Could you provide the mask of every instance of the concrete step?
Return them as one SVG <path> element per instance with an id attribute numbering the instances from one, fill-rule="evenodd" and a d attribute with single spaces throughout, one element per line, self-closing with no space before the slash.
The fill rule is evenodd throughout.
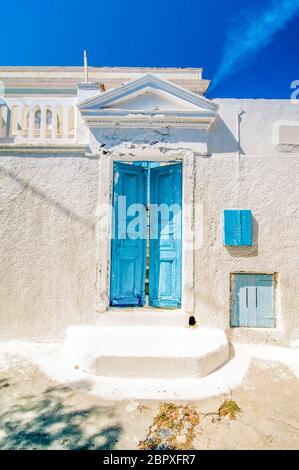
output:
<path id="1" fill-rule="evenodd" d="M 181 309 L 164 309 L 147 307 L 139 308 L 132 308 L 128 307 L 124 308 L 117 308 L 113 307 L 108 312 L 99 314 L 99 317 L 96 326 L 138 326 L 174 326 L 176 327 L 181 326 L 183 327 L 188 325 L 189 316 Z"/>
<path id="2" fill-rule="evenodd" d="M 153 326 L 96 326 L 78 325 L 69 328 L 64 346 L 64 350 L 69 366 L 81 369 L 87 373 L 103 377 L 136 378 L 195 378 L 204 377 L 225 363 L 229 355 L 229 344 L 225 333 L 220 330 L 205 328 L 200 328 Z"/>

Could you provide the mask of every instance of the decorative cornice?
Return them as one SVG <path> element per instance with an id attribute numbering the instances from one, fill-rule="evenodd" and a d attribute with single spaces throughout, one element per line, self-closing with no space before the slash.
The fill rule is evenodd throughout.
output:
<path id="1" fill-rule="evenodd" d="M 88 119 L 92 117 L 112 118 L 113 119 L 124 116 L 131 117 L 140 118 L 144 117 L 163 118 L 194 118 L 203 117 L 212 118 L 215 116 L 215 112 L 210 110 L 203 109 L 197 110 L 184 111 L 178 110 L 166 110 L 153 112 L 153 111 L 132 110 L 128 109 L 103 109 L 92 109 L 85 113 L 82 113 L 84 119 Z"/>
<path id="2" fill-rule="evenodd" d="M 42 66 L 34 67 L 22 67 L 0 66 L 0 80 L 4 81 L 6 90 L 14 95 L 25 94 L 27 89 L 37 89 L 42 93 L 49 89 L 55 93 L 71 94 L 75 95 L 78 82 L 84 81 L 84 71 L 83 67 L 46 67 Z M 147 73 L 155 74 L 171 82 L 193 91 L 201 95 L 205 93 L 209 85 L 210 81 L 202 78 L 202 68 L 187 68 L 181 69 L 177 68 L 143 67 L 96 67 L 88 66 L 89 80 L 104 83 L 106 90 L 119 87 L 124 83 Z"/>
<path id="3" fill-rule="evenodd" d="M 158 117 L 147 116 L 143 116 L 142 118 L 135 119 L 123 117 L 114 118 L 113 120 L 109 119 L 102 119 L 102 117 L 96 118 L 91 117 L 86 119 L 86 123 L 89 127 L 96 128 L 106 127 L 121 128 L 161 128 L 165 127 L 180 128 L 193 128 L 208 129 L 213 121 L 213 119 L 199 120 L 192 120 L 176 118 L 167 118 L 163 119 Z"/>
<path id="4" fill-rule="evenodd" d="M 0 153 L 14 152 L 21 153 L 29 153 L 27 154 L 36 153 L 85 153 L 89 151 L 89 147 L 86 145 L 39 145 L 7 144 L 0 144 Z"/>

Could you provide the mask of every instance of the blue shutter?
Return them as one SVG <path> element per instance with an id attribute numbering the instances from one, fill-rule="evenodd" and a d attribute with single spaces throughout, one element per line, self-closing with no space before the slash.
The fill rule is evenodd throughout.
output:
<path id="1" fill-rule="evenodd" d="M 273 275 L 257 275 L 256 298 L 256 311 L 257 325 L 255 326 L 262 327 L 274 327 L 273 302 Z"/>
<path id="2" fill-rule="evenodd" d="M 150 169 L 150 258 L 149 281 L 149 304 L 156 307 L 181 307 L 182 260 L 182 230 L 181 226 L 182 222 L 181 214 L 182 210 L 182 177 L 181 164 L 173 164 Z M 174 204 L 177 210 L 171 211 L 169 219 L 163 218 L 160 210 L 157 215 L 157 206 L 163 204 L 169 207 Z"/>
<path id="3" fill-rule="evenodd" d="M 229 246 L 252 246 L 252 215 L 251 210 L 224 210 L 224 245 Z"/>
<path id="4" fill-rule="evenodd" d="M 144 170 L 141 166 L 119 163 L 114 163 L 114 180 L 113 203 L 114 214 L 113 225 L 113 236 L 111 248 L 111 296 L 110 303 L 114 306 L 120 306 L 137 305 L 141 306 L 145 304 L 145 268 L 146 246 L 146 209 L 143 214 L 135 212 L 128 215 L 127 211 L 123 209 L 123 201 L 119 196 L 126 196 L 126 209 L 132 204 L 141 204 L 146 205 L 146 174 Z M 134 238 L 130 232 L 130 223 L 137 216 L 141 216 L 141 221 L 140 225 L 137 229 L 141 236 Z"/>
<path id="5" fill-rule="evenodd" d="M 237 274 L 233 276 L 232 295 L 232 313 L 231 326 L 248 327 L 274 327 L 273 302 L 273 275 L 255 274 Z"/>
<path id="6" fill-rule="evenodd" d="M 241 245 L 244 246 L 252 246 L 252 215 L 251 210 L 241 210 Z"/>
<path id="7" fill-rule="evenodd" d="M 241 222 L 240 211 L 234 210 L 224 210 L 224 244 L 228 246 L 236 246 L 240 245 L 241 241 Z"/>

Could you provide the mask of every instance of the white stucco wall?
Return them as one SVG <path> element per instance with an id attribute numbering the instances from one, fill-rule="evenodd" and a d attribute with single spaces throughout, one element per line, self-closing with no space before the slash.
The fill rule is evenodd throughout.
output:
<path id="1" fill-rule="evenodd" d="M 110 158 L 155 159 L 189 158 L 193 165 L 194 187 L 190 186 L 195 202 L 203 206 L 203 243 L 194 253 L 194 309 L 199 325 L 214 326 L 229 329 L 230 301 L 230 273 L 242 271 L 266 273 L 277 273 L 275 308 L 277 328 L 271 330 L 235 329 L 232 334 L 240 339 L 283 342 L 299 334 L 299 264 L 299 218 L 298 199 L 299 151 L 292 146 L 283 150 L 272 142 L 273 123 L 279 120 L 299 121 L 299 107 L 286 100 L 224 100 L 220 99 L 219 118 L 207 135 L 204 130 L 168 129 L 96 129 L 90 133 L 90 155 L 10 153 L 0 155 L 0 207 L 1 211 L 0 246 L 0 296 L 1 338 L 16 338 L 57 339 L 63 336 L 68 325 L 79 323 L 94 323 L 100 314 L 96 309 L 100 286 L 102 262 L 110 251 L 97 243 L 97 208 L 109 190 L 109 175 L 103 172 L 103 162 Z M 234 208 L 251 209 L 254 217 L 254 247 L 233 249 L 222 246 L 222 210 Z M 238 112 L 245 110 L 238 130 Z"/>
<path id="2" fill-rule="evenodd" d="M 275 290 L 275 312 L 277 328 L 270 329 L 235 328 L 231 332 L 234 337 L 243 340 L 282 341 L 290 336 L 298 337 L 299 325 L 299 270 L 298 266 L 299 252 L 298 236 L 299 232 L 299 154 L 296 148 L 285 149 L 283 153 L 272 142 L 272 133 L 273 123 L 280 119 L 299 120 L 299 107 L 286 100 L 216 100 L 220 105 L 219 111 L 220 119 L 210 134 L 209 145 L 210 156 L 206 158 L 200 157 L 196 158 L 196 178 L 195 201 L 204 203 L 204 225 L 203 246 L 195 255 L 195 280 L 196 312 L 200 323 L 228 329 L 230 314 L 230 272 L 277 273 L 277 282 Z M 251 209 L 254 217 L 254 246 L 250 248 L 234 248 L 224 247 L 222 241 L 223 224 L 222 215 L 224 209 Z M 234 147 L 236 151 L 239 145 L 234 140 L 237 135 L 236 115 L 241 109 L 245 110 L 240 127 L 240 156 L 230 151 Z"/>
<path id="3" fill-rule="evenodd" d="M 52 339 L 63 337 L 67 325 L 93 318 L 95 310 L 95 290 L 96 268 L 95 241 L 95 214 L 98 196 L 98 161 L 85 158 L 79 155 L 22 155 L 15 156 L 0 156 L 0 204 L 1 216 L 0 239 L 0 294 L 1 338 L 19 338 Z"/>

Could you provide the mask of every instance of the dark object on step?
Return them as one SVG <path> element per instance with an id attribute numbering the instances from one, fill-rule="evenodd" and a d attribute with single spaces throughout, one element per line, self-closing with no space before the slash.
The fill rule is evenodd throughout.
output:
<path id="1" fill-rule="evenodd" d="M 195 326 L 196 324 L 196 320 L 194 316 L 190 316 L 189 319 L 189 326 Z"/>

